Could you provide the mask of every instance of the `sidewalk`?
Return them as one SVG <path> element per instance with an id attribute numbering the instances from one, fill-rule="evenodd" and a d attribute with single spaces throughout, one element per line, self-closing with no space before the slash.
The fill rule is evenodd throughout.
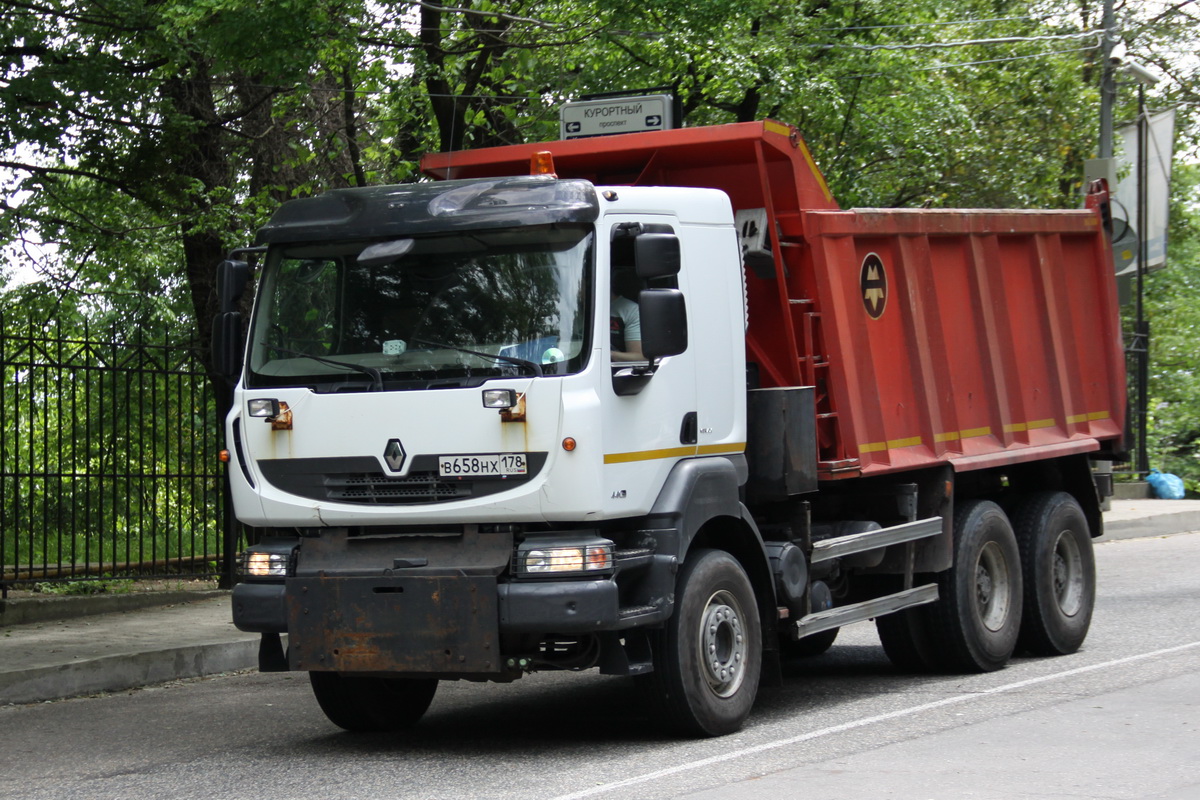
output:
<path id="1" fill-rule="evenodd" d="M 173 680 L 247 669 L 256 666 L 259 635 L 239 631 L 232 625 L 229 592 L 209 593 L 207 598 L 177 604 L 49 622 L 33 623 L 0 628 L 0 704 L 25 703 L 127 689 Z"/>
<path id="2" fill-rule="evenodd" d="M 1104 513 L 1105 535 L 1096 541 L 1105 541 L 1171 534 L 1200 530 L 1200 500 L 1174 500 L 1138 499 L 1134 500 L 1112 500 L 1112 509 Z"/>
<path id="3" fill-rule="evenodd" d="M 80 605 L 76 612 L 110 611 L 66 620 L 10 624 L 5 621 L 30 617 L 16 607 L 19 603 L 43 603 L 39 600 L 10 600 L 0 613 L 0 704 L 30 703 L 107 691 L 118 691 L 174 680 L 256 668 L 259 634 L 244 633 L 233 627 L 228 592 L 203 592 L 181 597 L 177 594 L 160 598 L 172 604 L 112 612 L 112 606 Z M 1114 500 L 1112 510 L 1105 513 L 1106 534 L 1099 542 L 1200 530 L 1200 501 Z M 112 598 L 95 598 L 98 603 L 113 603 Z"/>

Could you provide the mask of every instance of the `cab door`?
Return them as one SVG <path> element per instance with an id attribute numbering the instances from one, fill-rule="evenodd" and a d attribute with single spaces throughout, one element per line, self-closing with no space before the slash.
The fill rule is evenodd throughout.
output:
<path id="1" fill-rule="evenodd" d="M 681 227 L 677 218 L 664 215 L 607 218 L 606 240 L 599 249 L 601 264 L 607 264 L 608 270 L 600 270 L 599 291 L 602 321 L 609 334 L 603 343 L 603 359 L 611 378 L 600 387 L 602 396 L 604 463 L 602 496 L 604 517 L 620 517 L 648 513 L 671 469 L 680 458 L 695 457 L 698 442 L 697 349 L 690 345 L 683 353 L 661 359 L 652 375 L 644 375 L 647 362 L 614 360 L 614 352 L 624 344 L 627 353 L 631 341 L 628 306 L 642 288 L 678 288 L 688 299 L 688 260 L 685 255 L 679 275 L 668 280 L 642 281 L 637 278 L 632 258 L 634 224 L 645 232 L 678 234 Z M 688 342 L 702 319 L 696 319 L 697 309 L 688 303 Z"/>

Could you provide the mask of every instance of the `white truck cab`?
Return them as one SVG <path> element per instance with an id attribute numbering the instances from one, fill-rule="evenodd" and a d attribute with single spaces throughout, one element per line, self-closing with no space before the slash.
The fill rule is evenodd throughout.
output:
<path id="1" fill-rule="evenodd" d="M 244 554 L 245 579 L 234 591 L 234 620 L 241 629 L 263 632 L 262 668 L 310 671 L 321 707 L 345 728 L 387 726 L 378 716 L 381 679 L 407 699 L 386 724 L 422 712 L 440 678 L 510 680 L 532 669 L 599 665 L 605 673 L 638 675 L 653 671 L 651 633 L 671 618 L 682 555 L 705 526 L 737 527 L 756 563 L 756 579 L 770 585 L 767 555 L 738 494 L 746 478 L 745 310 L 739 245 L 727 195 L 705 189 L 597 187 L 583 180 L 526 177 L 337 191 L 284 205 L 259 233 L 262 268 L 228 428 L 232 495 L 238 519 L 263 534 Z M 730 642 L 774 612 L 771 592 L 756 597 L 746 584 L 738 612 L 728 599 L 712 605 L 727 614 L 719 627 Z M 639 304 L 641 362 L 614 361 L 617 297 Z M 712 673 L 717 684 L 758 680 L 758 655 L 741 645 Z M 743 692 L 737 700 L 741 719 L 750 708 Z"/>
<path id="2" fill-rule="evenodd" d="M 231 474 L 238 519 L 252 527 L 301 527 L 578 522 L 629 518 L 650 512 L 673 465 L 682 458 L 741 456 L 745 440 L 744 390 L 731 379 L 744 373 L 743 310 L 738 244 L 727 197 L 718 191 L 665 188 L 600 189 L 583 183 L 530 178 L 505 182 L 428 184 L 346 192 L 288 206 L 259 236 L 267 246 L 243 374 L 227 429 L 237 467 Z M 615 364 L 611 358 L 610 315 L 614 275 L 635 303 L 642 283 L 661 283 L 705 310 L 686 327 L 686 348 L 648 364 Z M 633 244 L 643 231 L 679 243 L 677 271 L 660 278 L 637 278 Z M 389 224 L 327 219 L 335 197 L 364 217 L 379 206 L 406 211 Z M 550 196 L 569 196 L 570 205 L 556 209 Z"/>

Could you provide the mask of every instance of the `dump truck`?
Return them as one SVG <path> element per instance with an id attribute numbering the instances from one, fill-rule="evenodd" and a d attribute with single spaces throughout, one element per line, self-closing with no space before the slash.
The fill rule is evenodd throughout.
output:
<path id="1" fill-rule="evenodd" d="M 662 723 L 686 735 L 721 736 L 744 725 L 760 685 L 780 681 L 785 660 L 823 653 L 844 626 L 873 619 L 886 656 L 902 670 L 972 672 L 1001 669 L 1015 652 L 1057 656 L 1077 651 L 1088 632 L 1097 588 L 1091 540 L 1102 534 L 1101 502 L 1112 486 L 1101 465 L 1121 453 L 1125 370 L 1109 241 L 1106 188 L 1097 183 L 1079 210 L 840 209 L 796 128 L 764 121 L 428 155 L 420 183 L 335 190 L 282 204 L 249 246 L 219 266 L 214 360 L 235 385 L 226 431 L 229 486 L 237 518 L 256 532 L 232 598 L 236 627 L 261 633 L 260 669 L 308 671 L 317 702 L 332 722 L 348 730 L 390 730 L 416 723 L 444 680 L 508 682 L 540 670 L 591 670 L 634 678 Z M 252 313 L 241 298 L 255 284 Z"/>

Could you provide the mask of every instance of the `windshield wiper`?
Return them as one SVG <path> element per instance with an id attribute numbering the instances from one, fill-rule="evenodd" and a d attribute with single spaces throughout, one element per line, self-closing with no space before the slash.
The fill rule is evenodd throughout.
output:
<path id="1" fill-rule="evenodd" d="M 352 370 L 366 374 L 372 379 L 371 391 L 383 391 L 384 387 L 381 373 L 378 369 L 363 365 L 321 357 L 272 345 L 265 345 L 266 349 L 283 354 L 297 357 L 310 359 L 320 363 Z"/>
<path id="2" fill-rule="evenodd" d="M 443 349 L 448 349 L 463 353 L 505 362 L 531 369 L 537 378 L 544 376 L 541 366 L 535 362 L 511 356 L 482 352 L 454 345 L 419 339 L 412 339 L 413 342 Z"/>

